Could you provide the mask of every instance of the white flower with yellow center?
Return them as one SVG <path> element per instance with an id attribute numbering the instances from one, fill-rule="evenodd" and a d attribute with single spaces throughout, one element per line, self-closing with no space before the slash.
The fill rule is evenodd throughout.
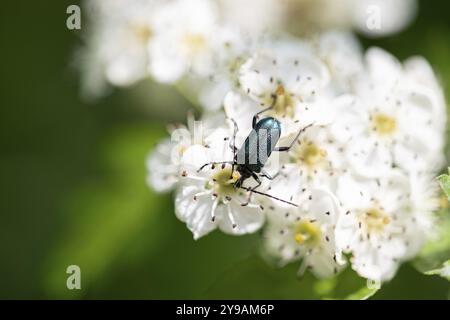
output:
<path id="1" fill-rule="evenodd" d="M 298 131 L 299 126 L 305 126 L 312 123 L 321 124 L 325 122 L 326 110 L 328 106 L 326 102 L 318 103 L 324 96 L 324 88 L 329 84 L 329 76 L 327 68 L 316 55 L 310 44 L 294 40 L 270 41 L 260 49 L 241 67 L 239 80 L 242 91 L 256 102 L 256 109 L 250 112 L 255 113 L 271 106 L 274 106 L 266 114 L 274 116 L 282 122 L 286 135 Z"/>
<path id="2" fill-rule="evenodd" d="M 443 161 L 443 119 L 445 120 L 445 104 L 441 101 L 442 94 L 438 85 L 429 85 L 430 81 L 424 81 L 424 76 L 415 76 L 408 67 L 402 68 L 401 64 L 390 55 L 380 49 L 370 49 L 367 53 L 366 58 L 368 71 L 361 75 L 360 81 L 355 82 L 354 99 L 349 99 L 349 104 L 339 106 L 337 112 L 338 116 L 333 124 L 334 136 L 347 144 L 344 154 L 348 157 L 353 169 L 362 176 L 373 177 L 381 176 L 393 166 L 401 168 L 409 172 L 414 171 L 427 171 L 439 169 Z M 417 74 L 422 74 L 417 68 L 409 67 Z"/>
<path id="3" fill-rule="evenodd" d="M 336 177 L 340 175 L 348 170 L 347 163 L 342 153 L 345 146 L 335 139 L 327 125 L 322 126 L 313 126 L 309 128 L 301 134 L 297 141 L 289 151 L 280 154 L 280 162 L 282 166 L 280 174 L 287 176 L 296 175 L 301 179 L 303 186 L 307 188 L 327 186 L 331 188 L 334 185 Z M 281 144 L 287 144 L 288 138 L 282 140 Z"/>
<path id="4" fill-rule="evenodd" d="M 175 82 L 189 72 L 202 76 L 206 76 L 213 73 L 214 59 L 214 49 L 216 45 L 217 36 L 220 31 L 217 4 L 209 0 L 194 0 L 190 1 L 178 0 L 168 2 L 155 13 L 155 24 L 156 34 L 153 40 L 149 45 L 150 63 L 150 72 L 157 81 L 169 83 Z"/>
<path id="5" fill-rule="evenodd" d="M 341 214 L 338 201 L 334 195 L 325 189 L 314 189 L 309 193 L 302 192 L 298 198 L 301 202 L 300 208 L 287 208 L 283 210 L 279 208 L 268 212 L 268 223 L 264 235 L 266 252 L 281 265 L 294 261 L 302 259 L 302 264 L 299 271 L 301 275 L 307 268 L 318 277 L 323 278 L 332 276 L 338 273 L 345 264 L 341 251 L 336 242 L 337 224 Z"/>
<path id="6" fill-rule="evenodd" d="M 207 147 L 195 145 L 187 149 L 182 158 L 182 170 L 180 176 L 180 182 L 176 192 L 175 209 L 177 217 L 186 224 L 196 240 L 217 228 L 228 234 L 239 235 L 254 232 L 261 228 L 265 220 L 264 207 L 259 203 L 255 194 L 249 202 L 247 189 L 236 188 L 235 184 L 240 176 L 239 172 L 232 169 L 231 164 L 210 164 L 199 170 L 203 166 L 214 161 L 231 161 L 233 157 L 229 139 L 233 133 L 227 129 L 219 129 L 212 135 L 214 142 Z M 243 186 L 250 187 L 255 185 L 253 181 L 246 181 Z"/>
<path id="7" fill-rule="evenodd" d="M 339 233 L 337 237 L 337 242 L 344 252 L 352 254 L 351 261 L 352 267 L 360 276 L 377 281 L 388 281 L 394 276 L 400 263 L 416 254 L 423 243 L 428 223 L 429 212 L 419 211 L 414 205 L 416 194 L 412 192 L 410 179 L 398 170 L 393 170 L 383 178 L 367 180 L 358 178 L 348 175 L 341 177 L 338 182 L 337 195 L 341 202 L 344 214 L 339 222 Z"/>
<path id="8" fill-rule="evenodd" d="M 194 117 L 190 114 L 188 116 L 188 122 L 187 126 L 181 125 L 177 125 L 170 128 L 171 137 L 161 141 L 149 155 L 147 159 L 147 184 L 158 192 L 166 192 L 172 190 L 179 180 L 180 172 L 181 160 L 185 152 L 190 146 L 195 145 L 207 146 L 211 139 L 210 133 L 223 123 L 224 119 L 223 112 L 218 114 L 205 117 L 200 121 L 195 121 Z"/>

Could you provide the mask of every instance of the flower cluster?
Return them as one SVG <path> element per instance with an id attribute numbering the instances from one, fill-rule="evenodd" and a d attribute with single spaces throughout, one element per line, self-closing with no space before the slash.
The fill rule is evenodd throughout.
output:
<path id="1" fill-rule="evenodd" d="M 171 138 L 161 142 L 148 158 L 148 184 L 159 192 L 175 191 L 175 213 L 197 239 L 217 229 L 232 235 L 241 235 L 263 230 L 264 252 L 280 265 L 301 260 L 300 273 L 307 269 L 319 277 L 331 277 L 349 265 L 361 276 L 376 281 L 390 281 L 401 263 L 416 255 L 434 226 L 433 211 L 437 209 L 438 187 L 433 179 L 445 163 L 443 152 L 446 115 L 445 101 L 439 84 L 430 66 L 423 58 L 413 57 L 402 63 L 380 48 L 370 48 L 364 53 L 356 38 L 348 31 L 332 30 L 311 33 L 308 37 L 298 38 L 283 32 L 282 23 L 286 11 L 277 0 L 252 1 L 170 0 L 133 1 L 134 6 L 125 6 L 116 0 L 96 9 L 99 17 L 96 36 L 111 41 L 97 41 L 96 56 L 102 63 L 104 80 L 115 85 L 126 85 L 147 76 L 164 83 L 184 83 L 206 110 L 199 122 L 190 117 L 187 125 L 171 128 Z M 243 172 L 236 167 L 235 156 L 252 130 L 252 119 L 259 113 L 257 120 L 271 116 L 281 123 L 281 135 L 277 146 L 293 146 L 284 152 L 273 152 L 261 173 L 253 172 L 257 177 L 243 177 Z M 256 15 L 251 19 L 244 19 L 241 13 L 250 10 Z"/>

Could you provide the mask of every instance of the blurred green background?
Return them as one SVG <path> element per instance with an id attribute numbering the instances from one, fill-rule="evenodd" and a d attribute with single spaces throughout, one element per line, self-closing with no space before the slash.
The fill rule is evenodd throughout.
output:
<path id="1" fill-rule="evenodd" d="M 0 150 L 0 298 L 180 298 L 315 298 L 321 296 L 344 298 L 365 284 L 349 270 L 336 280 L 316 282 L 310 274 L 301 279 L 296 278 L 297 264 L 276 271 L 257 256 L 259 235 L 232 237 L 216 232 L 196 242 L 190 233 L 174 216 L 171 195 L 155 195 L 145 185 L 145 158 L 148 152 L 165 133 L 164 123 L 183 120 L 190 104 L 170 88 L 142 83 L 130 89 L 118 90 L 94 103 L 86 103 L 79 98 L 79 80 L 73 64 L 74 53 L 81 43 L 79 31 L 68 31 L 65 26 L 67 6 L 78 1 L 9 1 L 2 3 L 1 13 Z M 362 39 L 365 46 L 378 45 L 390 51 L 401 59 L 418 54 L 425 56 L 432 64 L 440 77 L 448 98 L 450 94 L 450 3 L 445 1 L 421 1 L 418 17 L 412 26 L 399 35 L 379 40 Z M 410 265 L 404 265 L 394 280 L 383 287 L 373 298 L 400 298 L 448 299 L 450 282 L 437 276 L 424 276 Z M 70 291 L 66 288 L 66 267 L 72 264 L 80 265 L 82 272 L 82 289 Z"/>

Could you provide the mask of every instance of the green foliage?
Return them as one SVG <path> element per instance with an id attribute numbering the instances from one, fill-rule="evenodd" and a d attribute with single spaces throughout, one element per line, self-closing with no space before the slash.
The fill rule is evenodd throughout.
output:
<path id="1" fill-rule="evenodd" d="M 450 176 L 446 174 L 443 174 L 438 177 L 439 182 L 442 189 L 445 193 L 450 201 Z M 450 168 L 448 168 L 449 172 L 450 174 Z"/>
<path id="2" fill-rule="evenodd" d="M 425 272 L 425 274 L 430 275 L 438 275 L 445 278 L 450 281 L 450 260 L 447 260 L 440 268 L 432 270 Z"/>
<path id="3" fill-rule="evenodd" d="M 443 210 L 438 214 L 439 224 L 438 222 L 435 230 L 436 234 L 432 237 L 424 247 L 418 257 L 415 261 L 414 264 L 418 270 L 425 273 L 430 270 L 437 268 L 444 262 L 450 258 L 450 215 L 448 210 Z"/>
<path id="4" fill-rule="evenodd" d="M 67 206 L 66 228 L 61 231 L 62 235 L 57 247 L 51 253 L 48 262 L 48 268 L 44 277 L 46 289 L 51 296 L 57 297 L 78 295 L 76 291 L 72 292 L 65 287 L 65 280 L 67 276 L 65 272 L 67 266 L 73 264 L 80 266 L 83 280 L 82 287 L 88 288 L 100 278 L 108 275 L 113 263 L 122 250 L 126 250 L 131 240 L 145 224 L 156 224 L 166 201 L 158 201 L 157 196 L 149 191 L 145 184 L 145 178 L 146 174 L 144 160 L 149 149 L 162 135 L 162 130 L 143 127 L 133 127 L 120 129 L 106 142 L 101 155 L 102 166 L 106 169 L 105 179 L 90 182 L 73 195 Z M 146 250 L 153 250 L 158 244 L 162 230 L 155 228 L 147 237 Z"/>

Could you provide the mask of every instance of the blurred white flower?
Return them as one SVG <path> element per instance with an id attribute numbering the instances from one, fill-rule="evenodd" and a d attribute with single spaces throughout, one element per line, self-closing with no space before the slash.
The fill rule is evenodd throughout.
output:
<path id="1" fill-rule="evenodd" d="M 222 19 L 229 24 L 237 27 L 244 32 L 252 36 L 257 36 L 264 32 L 270 32 L 279 31 L 283 25 L 284 15 L 283 5 L 281 5 L 279 0 L 248 0 L 244 1 L 240 0 L 218 0 L 221 9 Z"/>
<path id="2" fill-rule="evenodd" d="M 309 191 L 301 191 L 297 198 L 301 204 L 300 208 L 290 208 L 269 210 L 267 226 L 264 233 L 265 245 L 266 252 L 281 265 L 297 260 L 302 259 L 302 264 L 299 271 L 301 275 L 307 268 L 320 278 L 334 276 L 346 263 L 336 242 L 336 235 L 339 231 L 336 227 L 341 214 L 338 201 L 334 195 L 325 189 L 313 189 Z"/>
<path id="3" fill-rule="evenodd" d="M 169 83 L 173 83 L 189 72 L 202 76 L 206 76 L 213 73 L 214 57 L 214 50 L 217 45 L 216 41 L 220 34 L 218 10 L 216 3 L 209 0 L 193 0 L 189 1 L 179 0 L 174 0 L 166 3 L 158 9 L 154 16 L 155 35 L 153 39 L 149 44 L 149 48 L 150 62 L 149 71 L 157 81 Z"/>
<path id="4" fill-rule="evenodd" d="M 363 52 L 360 44 L 355 36 L 348 32 L 332 30 L 320 34 L 313 40 L 317 47 L 318 55 L 324 62 L 327 66 L 330 74 L 331 82 L 331 89 L 334 90 L 337 95 L 348 92 L 352 86 L 358 75 L 364 72 Z"/>
<path id="5" fill-rule="evenodd" d="M 84 76 L 86 82 L 84 92 L 89 96 L 95 96 L 103 93 L 105 86 L 100 84 L 104 81 L 116 86 L 128 86 L 147 76 L 148 60 L 148 44 L 154 35 L 153 16 L 161 0 L 136 0 L 128 1 L 126 5 L 121 1 L 107 1 L 95 0 L 86 2 L 87 10 L 90 20 L 89 29 L 90 31 L 87 35 L 87 46 L 81 53 L 83 63 L 87 64 L 89 68 L 83 68 Z"/>
<path id="6" fill-rule="evenodd" d="M 376 37 L 387 36 L 399 32 L 409 25 L 415 17 L 417 12 L 417 0 L 342 0 L 338 1 L 334 0 L 279 0 L 284 7 L 285 13 L 285 27 L 292 32 L 298 34 L 302 35 L 319 30 L 336 29 L 345 29 L 349 30 L 353 29 L 370 37 Z"/>
<path id="7" fill-rule="evenodd" d="M 413 21 L 417 13 L 417 0 L 352 0 L 351 16 L 353 24 L 358 31 L 370 37 L 378 37 L 391 35 L 401 31 Z"/>
<path id="8" fill-rule="evenodd" d="M 185 150 L 185 145 L 183 144 L 178 145 L 167 138 L 160 142 L 155 148 L 149 156 L 147 160 L 147 184 L 153 188 L 157 192 L 166 192 L 174 188 L 179 179 L 179 163 L 176 159 L 172 159 L 172 153 L 174 149 L 179 152 L 181 157 Z"/>
<path id="9" fill-rule="evenodd" d="M 232 90 L 237 90 L 239 87 L 239 71 L 242 65 L 250 56 L 253 52 L 258 42 L 258 39 L 247 36 L 240 30 L 232 27 L 222 27 L 215 40 L 216 45 L 214 49 L 214 65 L 211 73 L 202 76 L 191 74 L 187 77 L 188 89 L 197 92 L 200 104 L 207 110 L 216 110 L 222 107 L 225 95 Z"/>

